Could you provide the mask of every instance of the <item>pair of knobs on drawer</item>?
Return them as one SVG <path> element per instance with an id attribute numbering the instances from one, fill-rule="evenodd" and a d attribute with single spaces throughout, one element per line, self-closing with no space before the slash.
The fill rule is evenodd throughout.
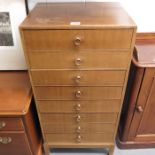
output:
<path id="1" fill-rule="evenodd" d="M 75 37 L 74 41 L 74 45 L 77 47 L 79 47 L 80 46 L 82 41 L 80 37 Z M 75 60 L 75 64 L 77 67 L 81 65 L 82 61 L 81 58 L 76 58 Z"/>

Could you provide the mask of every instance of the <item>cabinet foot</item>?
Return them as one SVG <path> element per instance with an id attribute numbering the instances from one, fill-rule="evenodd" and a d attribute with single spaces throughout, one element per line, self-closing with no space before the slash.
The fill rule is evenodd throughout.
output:
<path id="1" fill-rule="evenodd" d="M 114 146 L 110 146 L 112 147 L 109 147 L 109 151 L 108 155 L 113 155 L 114 151 Z"/>
<path id="2" fill-rule="evenodd" d="M 45 143 L 44 144 L 44 151 L 45 155 L 49 155 L 50 152 L 49 149 L 48 145 Z"/>

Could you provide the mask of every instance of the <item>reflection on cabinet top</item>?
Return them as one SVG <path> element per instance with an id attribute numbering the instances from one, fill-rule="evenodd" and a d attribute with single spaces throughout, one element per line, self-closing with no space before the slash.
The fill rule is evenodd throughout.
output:
<path id="1" fill-rule="evenodd" d="M 49 29 L 47 28 L 54 29 L 87 29 L 98 28 L 96 29 L 103 28 L 136 28 L 135 24 L 132 20 L 128 15 L 125 10 L 121 7 L 119 3 L 101 2 L 87 2 L 85 3 L 38 3 L 36 7 L 33 10 L 28 16 L 21 26 L 21 28 L 26 29 Z"/>
<path id="2" fill-rule="evenodd" d="M 0 114 L 1 116 L 6 115 L 23 115 L 27 112 L 29 108 L 30 102 L 32 96 L 31 87 L 28 75 L 29 74 L 25 71 L 19 71 L 17 72 L 13 71 L 14 72 L 6 71 L 2 71 L 4 72 L 0 72 Z"/>

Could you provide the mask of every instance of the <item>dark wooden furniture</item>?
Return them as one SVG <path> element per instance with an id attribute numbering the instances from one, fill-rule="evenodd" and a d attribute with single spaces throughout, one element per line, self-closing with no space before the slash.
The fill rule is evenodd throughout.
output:
<path id="1" fill-rule="evenodd" d="M 4 72 L 0 72 L 0 154 L 3 155 L 41 155 L 41 143 L 39 135 L 38 137 L 38 132 L 36 128 L 35 121 L 35 117 L 34 115 L 35 111 L 34 106 L 33 108 L 34 103 L 31 104 L 32 96 L 31 86 L 29 80 L 27 72 L 20 72 L 22 71 L 16 72 L 11 72 L 8 71 Z"/>
<path id="2" fill-rule="evenodd" d="M 139 35 L 136 43 L 135 50 L 133 58 L 132 63 L 128 85 L 128 89 L 124 104 L 124 106 L 119 129 L 118 144 L 120 148 L 140 148 L 155 147 L 155 116 L 154 118 L 155 112 L 155 35 L 151 34 L 152 35 Z M 141 38 L 143 37 L 144 39 Z"/>
<path id="3" fill-rule="evenodd" d="M 45 154 L 49 154 L 49 147 L 54 148 L 85 148 L 89 147 L 94 148 L 101 148 L 106 147 L 110 149 L 109 154 L 113 154 L 115 135 L 117 131 L 118 122 L 127 81 L 129 68 L 135 39 L 136 26 L 127 14 L 118 3 L 58 3 L 52 4 L 38 4 L 25 20 L 20 27 L 23 44 L 32 84 L 41 125 L 44 141 Z"/>

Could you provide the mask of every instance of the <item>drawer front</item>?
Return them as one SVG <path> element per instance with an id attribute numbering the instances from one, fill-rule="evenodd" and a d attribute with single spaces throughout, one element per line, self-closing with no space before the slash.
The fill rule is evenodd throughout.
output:
<path id="1" fill-rule="evenodd" d="M 91 143 L 95 142 L 102 143 L 107 142 L 105 143 L 112 142 L 114 141 L 114 137 L 113 134 L 106 134 L 108 133 L 99 134 L 95 133 L 97 134 L 82 134 L 80 135 L 76 134 L 78 135 L 74 134 L 45 134 L 46 141 L 49 143 L 62 143 L 66 142 L 71 143 Z"/>
<path id="2" fill-rule="evenodd" d="M 15 133 L 1 133 L 0 131 L 0 154 L 3 155 L 32 155 L 28 142 L 28 140 L 26 136 L 23 132 Z"/>
<path id="3" fill-rule="evenodd" d="M 53 70 L 39 70 L 35 71 L 31 71 L 31 74 L 34 86 L 35 85 L 70 85 L 95 86 L 123 86 L 124 82 L 125 76 L 126 71 L 104 71 L 98 70 L 100 71 L 79 71 Z"/>
<path id="4" fill-rule="evenodd" d="M 92 101 L 63 101 L 59 100 L 61 101 L 37 101 L 37 102 L 39 109 L 40 113 L 73 113 L 77 112 L 86 113 L 101 113 L 105 112 L 107 113 L 111 112 L 116 113 L 114 112 L 119 112 L 120 108 L 121 101 L 119 100 L 110 100 Z"/>
<path id="5" fill-rule="evenodd" d="M 92 49 L 129 49 L 131 46 L 131 41 L 133 33 L 133 29 L 107 29 L 105 30 L 25 30 L 23 31 L 25 44 L 27 49 L 36 50 L 67 50 Z"/>
<path id="6" fill-rule="evenodd" d="M 39 100 L 49 99 L 54 100 L 71 100 L 69 99 L 78 100 L 89 100 L 94 99 L 98 100 L 103 99 L 120 99 L 121 97 L 122 91 L 122 87 L 54 87 L 50 86 L 44 87 L 45 86 L 41 87 L 36 86 L 35 89 L 35 91 L 36 99 Z"/>
<path id="7" fill-rule="evenodd" d="M 41 114 L 41 118 L 42 122 L 47 123 L 57 122 L 62 123 L 114 123 L 114 125 L 117 119 L 117 113 L 104 113 L 88 114 L 65 114 L 59 113 L 61 114 Z"/>
<path id="8" fill-rule="evenodd" d="M 24 130 L 23 124 L 21 119 L 19 118 L 5 118 L 1 117 L 0 120 L 0 131 L 20 131 Z"/>
<path id="9" fill-rule="evenodd" d="M 43 127 L 44 133 L 78 133 L 76 134 L 82 133 L 86 133 L 84 134 L 91 133 L 89 134 L 94 133 L 114 133 L 115 125 L 116 124 L 96 123 L 79 123 L 81 124 L 73 123 L 67 123 L 69 124 L 65 123 L 66 124 L 62 123 L 61 124 L 59 123 L 43 123 Z"/>
<path id="10" fill-rule="evenodd" d="M 129 60 L 130 60 L 131 54 L 128 50 L 127 52 L 122 51 L 118 51 L 100 52 L 94 51 L 96 52 L 81 52 L 71 51 L 67 53 L 65 52 L 32 52 L 28 53 L 29 60 L 29 64 L 31 69 L 91 69 L 107 69 L 127 69 L 129 64 Z"/>

